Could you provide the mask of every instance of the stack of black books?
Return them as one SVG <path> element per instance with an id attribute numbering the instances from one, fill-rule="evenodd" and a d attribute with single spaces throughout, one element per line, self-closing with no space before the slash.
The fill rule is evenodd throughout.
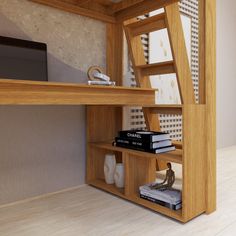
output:
<path id="1" fill-rule="evenodd" d="M 182 208 L 182 200 L 181 191 L 176 189 L 172 189 L 158 190 L 152 189 L 152 187 L 151 186 L 156 183 L 152 183 L 154 184 L 149 184 L 142 186 L 139 187 L 140 197 L 144 199 L 152 202 L 166 207 L 173 210 L 178 210 Z"/>
<path id="2" fill-rule="evenodd" d="M 146 152 L 155 153 L 157 154 L 175 150 L 175 146 L 174 145 L 173 146 L 171 141 L 170 136 L 168 133 L 160 132 L 148 131 L 132 130 L 129 130 L 125 131 L 121 131 L 119 132 L 119 136 L 115 138 L 115 144 L 116 146 L 126 148 L 133 149 Z"/>

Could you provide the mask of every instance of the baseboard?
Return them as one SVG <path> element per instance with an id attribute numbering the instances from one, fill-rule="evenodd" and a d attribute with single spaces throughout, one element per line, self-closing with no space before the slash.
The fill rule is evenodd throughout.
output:
<path id="1" fill-rule="evenodd" d="M 0 209 L 13 206 L 29 202 L 40 199 L 51 197 L 55 195 L 67 192 L 73 191 L 79 189 L 79 188 L 87 186 L 87 184 L 82 184 L 84 185 L 81 185 L 65 189 L 64 189 L 57 191 L 53 192 L 40 195 L 34 197 L 28 198 L 21 200 L 10 203 L 0 205 Z"/>

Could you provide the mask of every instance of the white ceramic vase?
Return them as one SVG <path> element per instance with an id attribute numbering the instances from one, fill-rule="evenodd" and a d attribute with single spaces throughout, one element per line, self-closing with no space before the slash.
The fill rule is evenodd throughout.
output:
<path id="1" fill-rule="evenodd" d="M 105 180 L 107 184 L 114 184 L 114 176 L 116 164 L 116 159 L 114 154 L 107 154 L 105 155 L 104 168 L 104 172 Z"/>
<path id="2" fill-rule="evenodd" d="M 119 188 L 124 188 L 124 164 L 120 163 L 116 165 L 114 177 L 116 187 Z"/>

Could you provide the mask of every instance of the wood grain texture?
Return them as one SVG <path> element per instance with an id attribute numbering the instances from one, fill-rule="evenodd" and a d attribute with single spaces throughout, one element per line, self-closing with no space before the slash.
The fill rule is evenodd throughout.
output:
<path id="1" fill-rule="evenodd" d="M 113 4 L 111 8 L 111 11 L 115 13 L 116 12 L 120 11 L 124 9 L 132 6 L 143 1 L 144 0 L 123 0 L 119 2 Z"/>
<path id="2" fill-rule="evenodd" d="M 165 15 L 166 14 L 158 14 L 158 15 L 141 20 L 133 23 L 129 25 L 129 27 L 133 36 L 136 36 L 160 30 L 166 28 Z"/>
<path id="3" fill-rule="evenodd" d="M 206 126 L 205 121 L 205 113 L 206 109 L 205 105 L 185 105 L 183 109 L 183 194 L 182 198 L 183 204 L 183 217 L 185 221 L 187 221 L 205 212 L 206 208 L 206 135 L 205 130 Z"/>
<path id="4" fill-rule="evenodd" d="M 88 184 L 91 180 L 97 179 L 96 174 L 102 172 L 99 177 L 103 176 L 103 171 L 104 159 L 105 153 L 101 153 L 101 148 L 100 150 L 92 148 L 89 144 L 91 142 L 100 142 L 114 139 L 117 135 L 118 131 L 122 130 L 122 125 L 123 111 L 122 107 L 100 106 L 91 106 L 87 108 L 87 170 L 87 180 Z M 107 73 L 111 78 L 114 81 L 118 84 L 122 85 L 123 71 L 123 30 L 122 25 L 118 24 L 107 24 L 107 49 L 106 53 L 107 67 Z M 115 95 L 119 101 L 121 93 Z"/>
<path id="5" fill-rule="evenodd" d="M 206 84 L 205 71 L 205 57 L 206 59 L 205 41 L 206 37 L 205 32 L 206 17 L 205 0 L 199 0 L 199 103 L 201 104 L 205 104 L 206 102 L 206 89 L 205 82 Z"/>
<path id="6" fill-rule="evenodd" d="M 141 65 L 136 68 L 140 71 L 140 72 L 142 76 L 159 75 L 170 74 L 175 73 L 174 61 L 169 61 L 167 62 L 155 63 L 151 64 Z"/>
<path id="7" fill-rule="evenodd" d="M 207 182 L 206 188 L 207 204 L 207 213 L 211 213 L 216 210 L 216 0 L 206 0 L 205 3 L 206 18 L 205 25 L 205 61 L 205 75 L 206 107 L 206 134 L 207 142 L 206 140 L 207 160 L 206 164 L 207 168 L 207 174 L 206 178 Z"/>
<path id="8" fill-rule="evenodd" d="M 183 104 L 195 104 L 195 99 L 191 74 L 187 53 L 182 25 L 180 16 L 179 7 L 177 3 L 175 3 L 165 7 L 167 27 L 168 32 L 171 46 L 172 50 L 173 60 L 174 60 L 177 78 L 181 99 Z"/>
<path id="9" fill-rule="evenodd" d="M 116 13 L 115 16 L 118 22 L 119 21 L 124 21 L 148 13 L 157 9 L 159 9 L 171 4 L 180 1 L 178 0 L 160 0 L 156 1 L 150 0 L 144 0 L 132 6 L 128 6 L 124 9 Z"/>
<path id="10" fill-rule="evenodd" d="M 111 78 L 112 81 L 116 81 L 116 85 L 122 86 L 123 82 L 123 77 L 124 55 L 123 50 L 124 52 L 124 37 L 123 28 L 122 24 L 116 23 L 118 24 L 107 24 L 107 29 L 106 27 L 107 33 L 107 47 L 106 45 L 107 51 L 106 63 L 107 65 L 107 73 Z"/>
<path id="11" fill-rule="evenodd" d="M 120 152 L 124 154 L 130 154 L 148 159 L 153 159 L 162 160 L 168 162 L 168 161 L 171 162 L 175 163 L 182 164 L 182 158 L 183 152 L 181 149 L 177 149 L 177 150 L 165 153 L 159 154 L 154 154 L 146 152 L 143 152 L 135 150 L 118 147 L 112 145 L 111 142 L 95 142 L 90 144 L 91 146 L 96 147 L 101 149 L 105 149 L 107 150 Z"/>
<path id="12" fill-rule="evenodd" d="M 63 105 L 117 105 L 125 105 L 130 103 L 130 105 L 138 104 L 146 104 L 146 105 L 155 103 L 155 90 L 150 89 L 128 88 L 121 87 L 93 86 L 67 83 L 47 82 L 24 81 L 6 80 L 0 80 L 0 104 L 3 105 Z"/>
<path id="13" fill-rule="evenodd" d="M 162 105 L 158 106 L 157 104 L 156 108 L 154 105 L 154 107 L 150 107 L 150 109 L 152 113 L 164 114 L 171 115 L 169 114 L 176 115 L 182 115 L 182 106 L 180 105 L 170 105 L 168 106 Z"/>
<path id="14" fill-rule="evenodd" d="M 109 15 L 106 15 L 95 10 L 94 9 L 92 10 L 81 7 L 77 5 L 59 0 L 30 0 L 30 1 L 41 4 L 56 8 L 61 10 L 76 14 L 77 14 L 88 17 L 98 20 L 108 23 L 115 23 L 116 21 L 114 17 Z"/>

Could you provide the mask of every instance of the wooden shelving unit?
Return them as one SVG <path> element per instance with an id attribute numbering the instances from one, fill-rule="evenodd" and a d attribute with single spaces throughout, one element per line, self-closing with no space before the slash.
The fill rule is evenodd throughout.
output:
<path id="1" fill-rule="evenodd" d="M 134 203 L 145 207 L 163 214 L 167 216 L 175 219 L 181 221 L 183 221 L 182 214 L 182 210 L 174 211 L 171 210 L 162 206 L 140 198 L 138 194 L 134 194 L 130 196 L 126 196 L 124 193 L 124 189 L 119 189 L 114 186 L 115 185 L 110 185 L 106 184 L 104 180 L 96 180 L 89 182 L 89 184 L 95 187 L 118 196 Z"/>
<path id="2" fill-rule="evenodd" d="M 205 212 L 209 214 L 216 210 L 216 172 L 215 109 L 215 0 L 199 0 L 200 27 L 200 81 L 199 86 L 200 102 L 196 105 L 182 27 L 178 6 L 178 0 L 123 0 L 116 3 L 108 1 L 98 0 L 75 1 L 69 0 L 31 0 L 35 2 L 40 3 L 66 11 L 100 20 L 107 24 L 107 73 L 118 85 L 122 86 L 123 70 L 123 36 L 125 31 L 130 55 L 137 83 L 141 88 L 108 87 L 68 84 L 2 80 L 0 84 L 0 105 L 38 104 L 43 105 L 53 104 L 76 105 L 87 105 L 87 183 L 118 196 L 182 222 L 186 222 Z M 143 107 L 147 127 L 151 130 L 160 130 L 159 114 L 181 114 L 183 118 L 182 130 L 183 138 L 182 143 L 177 143 L 177 151 L 156 155 L 112 146 L 111 141 L 122 128 L 123 120 L 122 106 L 138 105 Z M 177 212 L 139 198 L 138 191 L 139 186 L 154 181 L 156 177 L 157 163 L 160 170 L 166 166 L 166 162 L 174 162 L 182 165 L 182 196 L 183 208 Z M 173 61 L 147 65 L 145 61 L 140 34 L 166 28 L 169 34 L 173 57 Z M 155 91 L 150 88 L 149 75 L 172 73 L 176 73 L 182 101 L 182 105 L 155 105 Z M 103 166 L 105 154 L 109 152 L 115 153 L 117 162 L 123 162 L 125 166 L 125 189 L 119 189 L 112 185 L 107 185 L 104 180 Z M 137 16 L 142 15 L 160 8 L 164 8 L 164 13 L 141 21 L 137 21 Z"/>
<path id="3" fill-rule="evenodd" d="M 183 154 L 182 150 L 178 149 L 175 151 L 170 152 L 161 154 L 155 154 L 149 153 L 113 146 L 110 141 L 106 143 L 92 143 L 88 144 L 90 152 L 90 161 L 96 165 L 89 165 L 89 169 L 93 174 L 88 182 L 91 185 L 98 188 L 130 201 L 161 213 L 180 221 L 184 222 L 182 210 L 174 211 L 151 202 L 144 200 L 139 197 L 138 187 L 143 184 L 154 181 L 156 177 L 156 160 L 159 160 L 181 164 L 182 164 L 182 158 Z M 110 185 L 105 183 L 103 172 L 104 157 L 106 153 L 114 153 L 117 158 L 117 162 L 123 162 L 125 165 L 125 188 L 123 189 L 116 188 L 114 185 Z"/>
<path id="4" fill-rule="evenodd" d="M 87 138 L 88 143 L 87 162 L 87 180 L 89 184 L 123 198 L 183 222 L 186 222 L 205 212 L 210 213 L 214 211 L 216 206 L 215 199 L 215 127 L 215 114 L 214 105 L 215 77 L 214 72 L 210 73 L 209 68 L 215 72 L 214 45 L 214 36 L 210 46 L 208 36 L 214 34 L 214 14 L 215 10 L 214 1 L 210 0 L 200 2 L 200 14 L 204 14 L 203 21 L 201 26 L 200 59 L 201 74 L 200 83 L 200 103 L 196 104 L 194 93 L 191 73 L 188 60 L 178 5 L 175 1 L 143 1 L 132 2 L 122 1 L 119 5 L 122 9 L 114 14 L 118 20 L 115 25 L 107 24 L 107 38 L 108 42 L 107 53 L 107 72 L 118 84 L 122 84 L 122 73 L 123 29 L 127 39 L 129 52 L 137 84 L 142 88 L 151 88 L 150 81 L 148 76 L 162 74 L 176 73 L 182 104 L 164 105 L 144 105 L 143 110 L 147 128 L 151 130 L 160 130 L 159 114 L 167 114 L 182 115 L 182 133 L 183 139 L 181 143 L 176 143 L 177 150 L 173 152 L 157 155 L 112 146 L 111 142 L 122 128 L 122 108 L 111 108 L 103 107 L 103 109 L 91 105 L 87 110 L 88 123 Z M 156 179 L 157 163 L 160 170 L 166 167 L 166 162 L 173 162 L 182 165 L 182 198 L 183 206 L 180 211 L 173 211 L 158 205 L 139 198 L 138 190 L 141 185 L 152 182 Z M 168 31 L 173 57 L 173 61 L 151 64 L 146 64 L 141 38 L 141 34 L 163 29 Z M 121 192 L 113 186 L 107 185 L 104 181 L 103 167 L 105 154 L 111 152 L 115 154 L 118 162 L 123 162 L 125 166 L 125 188 Z M 165 13 L 139 21 L 135 17 L 164 6 Z M 114 68 L 113 64 L 118 65 L 118 69 Z"/>

